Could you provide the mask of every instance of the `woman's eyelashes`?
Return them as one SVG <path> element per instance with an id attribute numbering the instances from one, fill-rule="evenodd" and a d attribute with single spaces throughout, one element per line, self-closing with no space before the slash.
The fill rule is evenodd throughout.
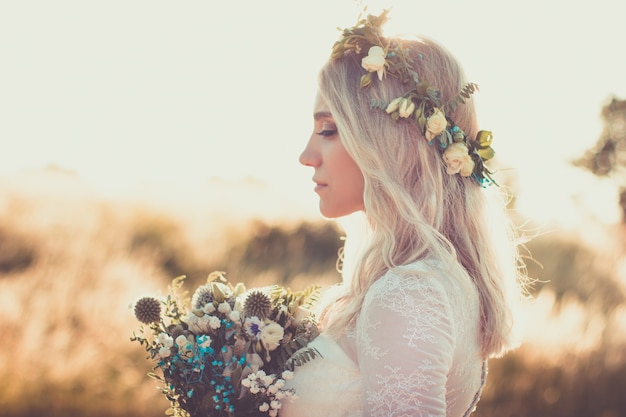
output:
<path id="1" fill-rule="evenodd" d="M 323 129 L 317 132 L 316 133 L 316 134 L 321 136 L 328 137 L 335 135 L 337 132 L 337 130 L 335 129 Z"/>

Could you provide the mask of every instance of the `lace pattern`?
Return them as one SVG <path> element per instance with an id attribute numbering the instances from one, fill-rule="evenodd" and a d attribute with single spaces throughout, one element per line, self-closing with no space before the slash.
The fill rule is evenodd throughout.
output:
<path id="1" fill-rule="evenodd" d="M 435 265 L 422 262 L 405 267 L 404 271 L 389 272 L 375 283 L 369 290 L 354 328 L 346 330 L 346 336 L 336 342 L 323 334 L 314 343 L 323 356 L 297 368 L 292 385 L 300 398 L 292 404 L 285 405 L 279 416 L 334 417 L 358 416 L 369 417 L 389 416 L 452 417 L 467 417 L 474 409 L 485 381 L 486 369 L 480 355 L 478 294 L 467 277 L 451 276 L 447 271 Z M 357 352 L 354 358 L 345 352 Z M 349 347 L 344 352 L 340 345 Z"/>

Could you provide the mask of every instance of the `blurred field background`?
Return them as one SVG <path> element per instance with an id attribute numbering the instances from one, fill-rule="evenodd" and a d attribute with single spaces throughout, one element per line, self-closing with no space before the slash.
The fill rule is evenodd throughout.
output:
<path id="1" fill-rule="evenodd" d="M 189 277 L 186 289 L 193 290 L 213 270 L 226 271 L 231 280 L 254 286 L 278 282 L 297 290 L 314 281 L 327 286 L 339 280 L 335 265 L 342 234 L 332 223 L 302 215 L 286 200 L 273 196 L 271 191 L 255 181 L 217 181 L 206 184 L 206 194 L 216 197 L 209 204 L 165 203 L 141 196 L 120 198 L 104 197 L 85 186 L 75 174 L 53 168 L 0 179 L 0 394 L 0 415 L 8 417 L 61 416 L 160 416 L 168 405 L 146 374 L 151 369 L 142 348 L 128 340 L 137 323 L 129 306 L 141 296 L 163 294 L 171 278 L 184 273 Z M 626 382 L 626 227 L 623 221 L 607 225 L 591 218 L 574 230 L 520 218 L 525 230 L 537 235 L 527 245 L 533 259 L 528 259 L 529 274 L 537 280 L 533 290 L 534 299 L 525 312 L 526 339 L 521 348 L 503 358 L 491 361 L 488 383 L 475 416 L 486 417 L 616 417 L 626 415 L 626 398 L 622 395 Z M 587 155 L 587 162 L 616 161 L 615 152 L 602 153 L 614 136 L 603 135 L 597 143 L 601 146 Z M 611 174 L 618 165 L 610 164 L 605 175 Z M 613 144 L 622 147 L 626 135 Z M 512 200 L 511 216 L 518 217 Z"/>
<path id="2" fill-rule="evenodd" d="M 190 0 L 183 5 L 150 0 L 97 2 L 28 0 L 0 4 L 0 417 L 68 416 L 160 416 L 168 405 L 146 374 L 151 368 L 141 348 L 128 340 L 137 326 L 130 307 L 139 296 L 163 294 L 172 278 L 185 273 L 190 291 L 213 270 L 225 270 L 231 279 L 252 286 L 278 282 L 297 290 L 312 282 L 331 284 L 340 279 L 334 267 L 342 235 L 335 225 L 319 218 L 309 170 L 299 167 L 296 158 L 309 133 L 316 71 L 336 38 L 335 27 L 354 24 L 358 4 L 354 0 L 207 2 Z M 537 282 L 523 319 L 527 334 L 521 349 L 491 362 L 487 385 L 475 417 L 626 417 L 626 103 L 626 62 L 617 51 L 623 49 L 626 7 L 621 0 L 601 0 L 591 3 L 531 0 L 517 4 L 487 0 L 425 3 L 371 0 L 372 6 L 392 8 L 396 32 L 424 33 L 445 44 L 464 64 L 469 78 L 482 86 L 477 101 L 481 123 L 495 132 L 499 180 L 512 191 L 511 216 L 532 238 L 528 245 L 528 271 Z"/>

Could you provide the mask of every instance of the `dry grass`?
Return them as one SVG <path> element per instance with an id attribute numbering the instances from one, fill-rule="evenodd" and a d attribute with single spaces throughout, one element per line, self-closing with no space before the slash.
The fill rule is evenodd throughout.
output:
<path id="1" fill-rule="evenodd" d="M 184 273 L 190 276 L 190 288 L 214 269 L 226 270 L 233 280 L 244 280 L 248 286 L 282 282 L 297 290 L 313 281 L 327 285 L 339 279 L 333 268 L 339 243 L 337 230 L 325 222 L 309 223 L 295 217 L 250 218 L 248 212 L 235 215 L 224 208 L 185 211 L 147 201 L 126 201 L 102 198 L 80 187 L 74 180 L 56 179 L 0 182 L 0 364 L 0 405 L 3 416 L 84 416 L 161 415 L 167 404 L 146 374 L 150 368 L 141 348 L 128 339 L 137 326 L 129 307 L 139 296 L 162 293 L 173 276 Z M 616 277 L 623 276 L 624 268 L 599 256 L 592 250 L 566 240 L 538 240 L 530 249 L 545 267 L 531 272 L 550 282 L 539 288 L 536 303 L 528 310 L 528 337 L 523 349 L 492 362 L 489 381 L 475 415 L 483 417 L 530 416 L 589 416 L 608 417 L 626 414 L 626 405 L 620 392 L 626 384 L 626 359 L 624 355 L 626 320 L 623 285 Z"/>

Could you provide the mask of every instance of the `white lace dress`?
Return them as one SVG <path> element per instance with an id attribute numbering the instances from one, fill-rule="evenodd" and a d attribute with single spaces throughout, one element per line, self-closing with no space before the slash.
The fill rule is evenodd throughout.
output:
<path id="1" fill-rule="evenodd" d="M 437 416 L 458 417 L 468 416 L 474 409 L 485 381 L 486 363 L 481 356 L 479 341 L 479 304 L 476 289 L 467 276 L 460 280 L 432 264 L 422 262 L 403 267 L 411 271 L 408 275 L 389 272 L 375 283 L 368 292 L 355 326 L 337 341 L 322 333 L 312 344 L 323 356 L 296 368 L 294 379 L 289 383 L 299 397 L 293 402 L 285 401 L 279 415 L 285 417 Z"/>

